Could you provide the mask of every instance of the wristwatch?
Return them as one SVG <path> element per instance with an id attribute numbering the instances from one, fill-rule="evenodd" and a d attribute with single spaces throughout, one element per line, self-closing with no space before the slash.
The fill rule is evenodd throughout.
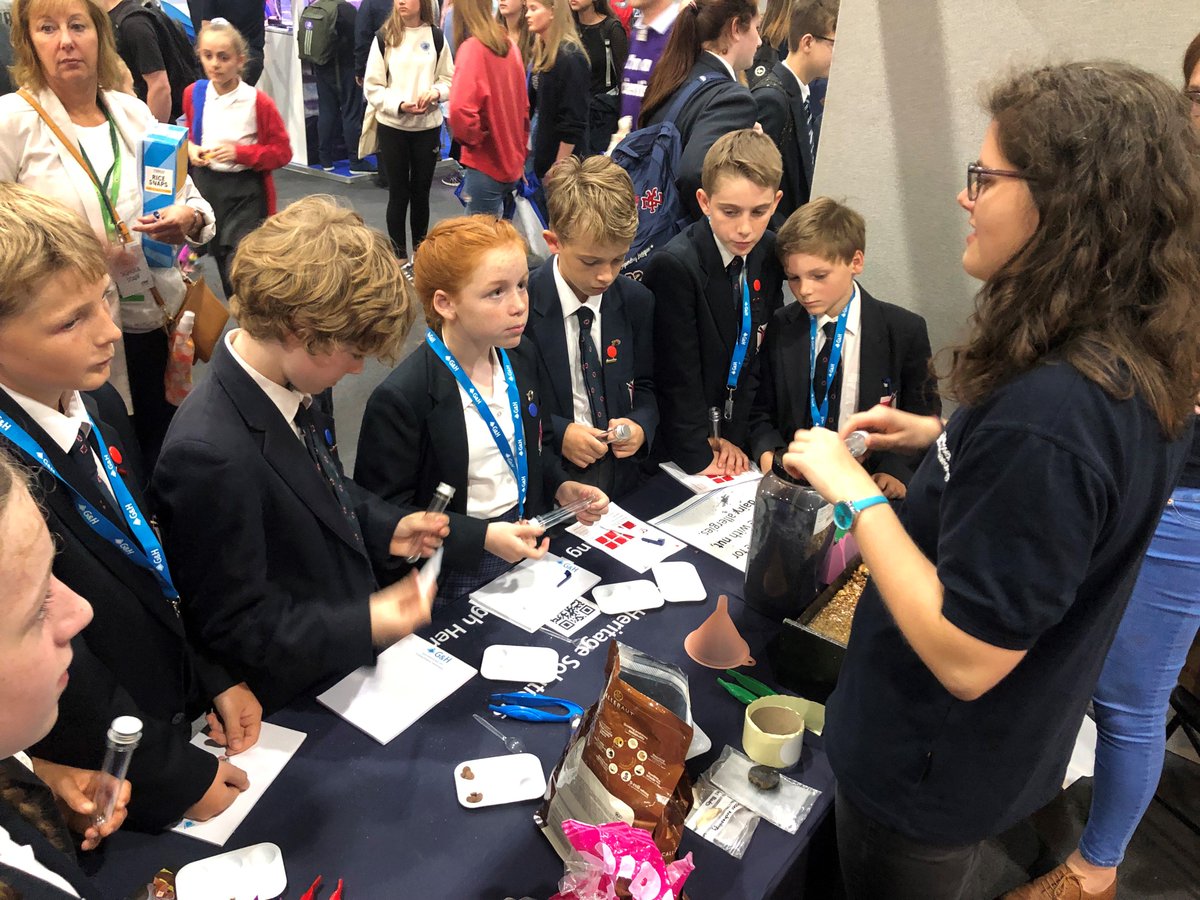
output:
<path id="1" fill-rule="evenodd" d="M 833 520 L 840 532 L 847 532 L 851 530 L 858 516 L 867 508 L 880 504 L 887 503 L 887 498 L 882 495 L 878 495 L 855 501 L 839 501 L 834 505 Z"/>

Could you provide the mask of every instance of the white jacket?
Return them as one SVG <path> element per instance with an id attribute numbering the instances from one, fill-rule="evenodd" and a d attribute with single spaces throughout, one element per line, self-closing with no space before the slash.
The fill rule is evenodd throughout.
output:
<path id="1" fill-rule="evenodd" d="M 84 217 L 103 241 L 107 240 L 100 200 L 90 177 L 27 101 L 14 93 L 0 97 L 0 180 L 17 182 L 55 200 Z M 116 212 L 132 227 L 142 213 L 141 170 L 141 141 L 146 132 L 158 122 L 146 105 L 135 97 L 119 92 L 105 91 L 101 94 L 119 134 L 123 160 Z M 150 298 L 144 303 L 123 303 L 115 318 L 124 332 L 147 333 L 164 326 L 164 314 Z M 151 269 L 156 286 L 172 315 L 182 304 L 185 288 L 178 268 Z M 37 100 L 69 139 L 76 139 L 74 126 L 57 96 L 47 87 L 34 94 Z M 208 242 L 215 233 L 214 213 L 209 203 L 200 195 L 188 177 L 183 201 L 203 214 L 206 224 L 196 243 Z M 133 232 L 140 242 L 140 233 Z"/>
<path id="2" fill-rule="evenodd" d="M 422 94 L 432 89 L 438 90 L 439 102 L 447 102 L 454 71 L 454 64 L 448 39 L 444 42 L 441 53 L 437 56 L 430 26 L 423 24 L 415 28 L 405 29 L 401 45 L 387 48 L 385 53 L 380 54 L 378 38 L 372 40 L 364 78 L 364 93 L 368 104 L 375 109 L 377 121 L 392 128 L 408 131 L 421 131 L 440 127 L 444 118 L 437 104 L 425 114 L 415 115 L 400 112 L 401 103 L 413 102 Z"/>

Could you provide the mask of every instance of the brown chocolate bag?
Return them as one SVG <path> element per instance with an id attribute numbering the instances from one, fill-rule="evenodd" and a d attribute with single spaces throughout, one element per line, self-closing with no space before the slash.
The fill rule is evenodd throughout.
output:
<path id="1" fill-rule="evenodd" d="M 573 853 L 560 828 L 566 818 L 597 825 L 620 821 L 651 831 L 665 861 L 673 861 L 681 839 L 685 819 L 692 805 L 692 789 L 684 764 L 692 738 L 687 678 L 679 668 L 662 662 L 615 640 L 609 647 L 606 688 L 596 703 L 590 707 L 550 778 L 545 798 L 534 819 L 564 861 Z"/>

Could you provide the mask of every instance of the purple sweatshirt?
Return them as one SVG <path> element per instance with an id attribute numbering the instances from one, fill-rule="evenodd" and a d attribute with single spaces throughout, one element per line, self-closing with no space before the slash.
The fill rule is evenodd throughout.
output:
<path id="1" fill-rule="evenodd" d="M 630 130 L 636 130 L 638 116 L 652 69 L 663 53 L 679 10 L 678 3 L 672 2 L 650 25 L 645 24 L 640 10 L 635 11 L 632 22 L 628 54 L 623 72 L 621 91 L 621 117 L 629 116 L 634 119 Z"/>

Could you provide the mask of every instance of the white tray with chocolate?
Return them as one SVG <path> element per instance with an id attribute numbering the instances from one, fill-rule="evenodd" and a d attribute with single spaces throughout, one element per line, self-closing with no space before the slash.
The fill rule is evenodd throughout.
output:
<path id="1" fill-rule="evenodd" d="M 465 761 L 457 764 L 453 772 L 458 803 L 467 808 L 479 808 L 541 798 L 546 788 L 546 780 L 540 759 L 533 754 L 519 753 Z"/>

